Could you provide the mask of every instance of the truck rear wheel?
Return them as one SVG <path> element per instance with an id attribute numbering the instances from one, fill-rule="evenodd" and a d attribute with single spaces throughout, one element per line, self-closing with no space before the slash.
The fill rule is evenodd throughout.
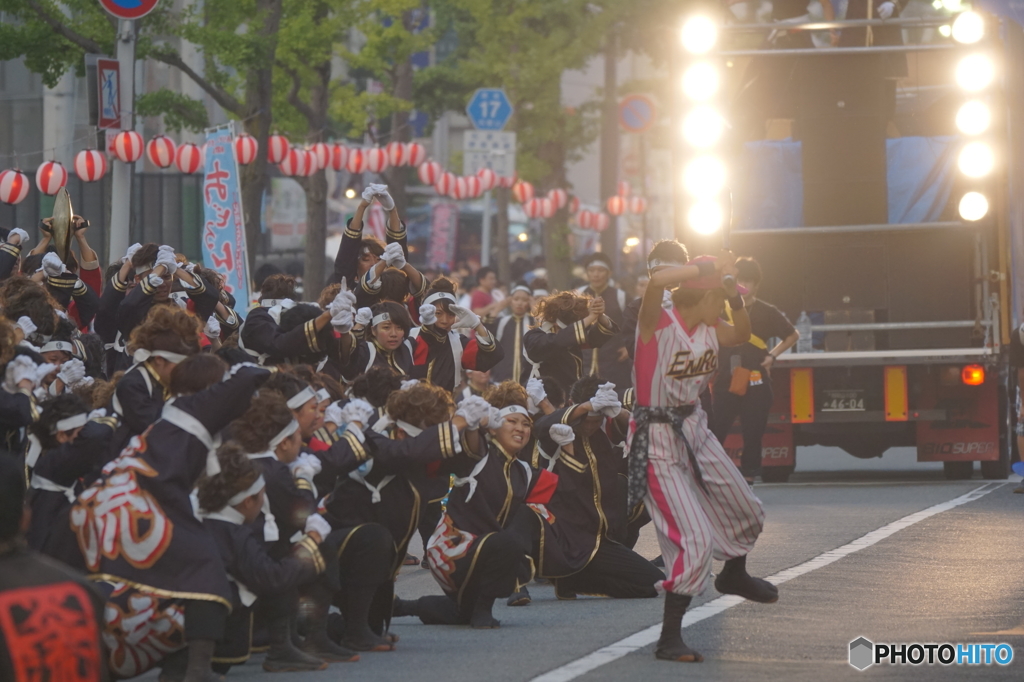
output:
<path id="1" fill-rule="evenodd" d="M 1015 400 L 1011 400 L 1011 395 L 1015 396 L 1015 391 L 1011 383 L 1008 379 L 1010 373 L 1006 372 L 1000 383 L 998 399 L 999 437 L 998 441 L 999 451 L 999 459 L 992 461 L 980 461 L 982 477 L 991 480 L 1004 480 L 1008 478 L 1010 471 L 1010 463 L 1013 451 L 1014 442 L 1016 438 L 1014 427 Z"/>
<path id="2" fill-rule="evenodd" d="M 793 464 L 788 466 L 779 466 L 763 467 L 761 471 L 761 478 L 764 483 L 786 483 L 794 470 Z"/>
<path id="3" fill-rule="evenodd" d="M 949 480 L 959 480 L 970 479 L 973 474 L 973 461 L 947 461 L 943 463 L 943 467 L 945 478 Z"/>

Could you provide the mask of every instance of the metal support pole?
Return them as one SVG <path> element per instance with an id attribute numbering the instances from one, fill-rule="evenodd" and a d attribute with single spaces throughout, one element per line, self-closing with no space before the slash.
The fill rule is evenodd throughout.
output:
<path id="1" fill-rule="evenodd" d="M 130 164 L 114 161 L 112 171 L 112 194 L 109 239 L 108 260 L 125 253 L 130 243 L 131 197 L 131 185 L 132 169 Z M 134 110 L 135 58 L 135 41 L 134 22 L 130 20 L 121 20 L 117 43 L 117 57 L 120 67 L 120 92 L 121 130 L 133 130 Z"/>
<path id="2" fill-rule="evenodd" d="M 491 205 L 492 191 L 488 190 L 484 192 L 483 203 L 482 231 L 481 236 L 481 266 L 490 266 L 491 238 Z"/>

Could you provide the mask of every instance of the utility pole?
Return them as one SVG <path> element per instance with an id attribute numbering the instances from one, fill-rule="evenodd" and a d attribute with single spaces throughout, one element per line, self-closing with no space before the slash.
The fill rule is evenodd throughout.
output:
<path id="1" fill-rule="evenodd" d="M 604 202 L 617 193 L 619 158 L 619 135 L 617 84 L 618 36 L 614 26 L 609 29 L 606 41 L 604 71 L 604 98 L 602 110 L 602 120 L 600 154 L 600 201 L 603 207 Z M 618 251 L 618 232 L 614 217 L 609 229 L 600 235 L 602 250 L 614 259 Z"/>
<path id="2" fill-rule="evenodd" d="M 112 165 L 112 188 L 108 259 L 125 253 L 130 243 L 131 194 L 132 165 L 115 161 Z M 134 20 L 120 19 L 117 40 L 117 59 L 120 65 L 120 96 L 121 130 L 130 130 L 134 128 L 135 40 Z"/>

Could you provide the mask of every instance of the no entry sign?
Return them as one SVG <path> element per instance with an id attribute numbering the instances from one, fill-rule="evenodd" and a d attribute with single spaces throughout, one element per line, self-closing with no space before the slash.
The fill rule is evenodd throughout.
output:
<path id="1" fill-rule="evenodd" d="M 141 18 L 153 10 L 160 0 L 100 0 L 100 3 L 106 11 L 118 18 L 130 20 Z"/>

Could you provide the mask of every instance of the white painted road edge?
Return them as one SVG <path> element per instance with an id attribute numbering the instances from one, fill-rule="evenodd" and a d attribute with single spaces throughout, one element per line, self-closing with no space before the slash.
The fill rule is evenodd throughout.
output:
<path id="1" fill-rule="evenodd" d="M 869 547 L 912 525 L 936 515 L 980 498 L 997 489 L 1006 483 L 990 483 L 950 500 L 911 514 L 877 529 L 843 546 L 826 552 L 803 563 L 766 577 L 773 584 L 783 583 L 824 567 L 844 557 Z M 595 651 L 583 657 L 534 678 L 530 682 L 567 682 L 640 649 L 657 641 L 661 627 L 659 623 Z M 746 600 L 736 596 L 721 596 L 689 611 L 684 616 L 683 627 L 689 626 L 718 614 Z"/>

